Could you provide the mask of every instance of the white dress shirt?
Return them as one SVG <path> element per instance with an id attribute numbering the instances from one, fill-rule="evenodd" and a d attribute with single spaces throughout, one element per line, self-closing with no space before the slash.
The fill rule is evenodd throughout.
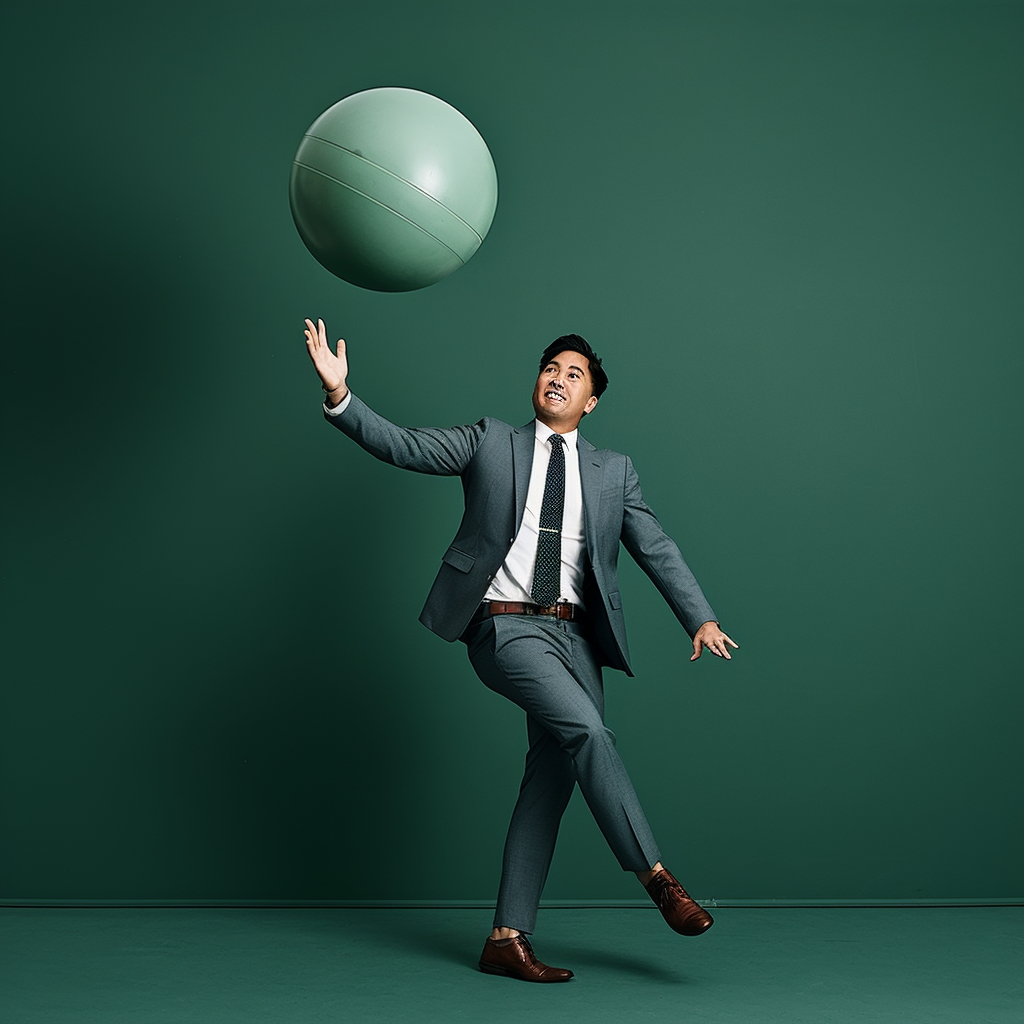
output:
<path id="1" fill-rule="evenodd" d="M 535 441 L 530 479 L 522 522 L 511 547 L 485 595 L 486 600 L 534 603 L 531 594 L 539 535 L 538 525 L 551 450 L 548 439 L 554 431 L 535 419 Z M 565 445 L 565 494 L 561 541 L 560 598 L 583 606 L 582 590 L 586 558 L 582 499 L 577 442 L 578 430 L 562 435 Z"/>

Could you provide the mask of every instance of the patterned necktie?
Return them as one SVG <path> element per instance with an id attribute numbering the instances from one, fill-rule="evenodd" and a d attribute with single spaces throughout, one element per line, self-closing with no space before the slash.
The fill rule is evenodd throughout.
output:
<path id="1" fill-rule="evenodd" d="M 532 591 L 532 597 L 537 604 L 545 607 L 554 605 L 560 596 L 561 538 L 565 488 L 565 472 L 564 439 L 558 434 L 552 434 L 549 439 L 551 450 L 539 519 L 539 534 Z"/>

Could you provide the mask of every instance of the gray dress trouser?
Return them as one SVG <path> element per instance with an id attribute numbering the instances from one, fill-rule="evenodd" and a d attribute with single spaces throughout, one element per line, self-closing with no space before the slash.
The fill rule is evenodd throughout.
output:
<path id="1" fill-rule="evenodd" d="M 527 712 L 529 746 L 522 783 L 507 835 L 494 925 L 533 932 L 539 903 L 553 853 L 560 821 L 577 781 L 599 827 L 624 871 L 645 871 L 660 860 L 660 854 L 633 787 L 615 747 L 615 736 L 604 724 L 604 699 L 601 669 L 582 625 L 548 618 L 507 614 L 491 617 L 471 626 L 463 636 L 474 669 L 484 684 Z"/>

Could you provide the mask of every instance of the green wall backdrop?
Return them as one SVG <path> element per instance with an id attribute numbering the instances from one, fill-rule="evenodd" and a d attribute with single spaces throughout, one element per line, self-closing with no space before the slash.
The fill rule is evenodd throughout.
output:
<path id="1" fill-rule="evenodd" d="M 613 384 L 584 431 L 593 442 L 632 453 L 650 503 L 676 538 L 741 650 L 733 663 L 687 661 L 688 640 L 633 564 L 623 567 L 626 607 L 638 678 L 608 673 L 609 720 L 670 864 L 699 898 L 864 900 L 1021 897 L 1021 622 L 1022 4 L 993 2 L 520 3 L 70 4 L 24 6 L 7 33 L 5 438 L 4 677 L 0 710 L 0 898 L 23 900 L 474 900 L 491 898 L 525 744 L 521 716 L 477 683 L 460 648 L 432 637 L 415 619 L 462 508 L 458 482 L 403 474 L 375 462 L 321 421 L 318 385 L 302 349 L 302 317 L 319 314 L 350 343 L 353 389 L 382 412 L 409 425 L 527 418 L 537 353 L 556 334 L 579 331 L 603 354 Z M 489 142 L 499 171 L 500 201 L 491 236 L 464 270 L 421 293 L 367 293 L 329 277 L 303 249 L 287 210 L 289 162 L 305 126 L 342 95 L 381 84 L 423 88 L 462 109 Z M 564 899 L 636 898 L 577 796 L 567 817 L 546 896 Z"/>

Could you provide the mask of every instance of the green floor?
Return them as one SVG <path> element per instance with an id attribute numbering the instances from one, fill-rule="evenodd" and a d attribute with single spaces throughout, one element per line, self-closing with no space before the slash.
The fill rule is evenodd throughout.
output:
<path id="1" fill-rule="evenodd" d="M 540 986 L 482 975 L 474 968 L 489 916 L 483 910 L 249 909 L 0 909 L 0 1023 L 5 1024 L 236 1022 L 484 1022 L 494 1019 L 533 1024 L 654 1021 L 754 1024 L 861 1024 L 865 1022 L 948 1024 L 1022 1024 L 1024 1010 L 1024 908 L 719 909 L 714 930 L 696 940 L 675 936 L 652 909 L 543 910 L 534 943 L 541 958 L 578 974 L 568 985 Z"/>

